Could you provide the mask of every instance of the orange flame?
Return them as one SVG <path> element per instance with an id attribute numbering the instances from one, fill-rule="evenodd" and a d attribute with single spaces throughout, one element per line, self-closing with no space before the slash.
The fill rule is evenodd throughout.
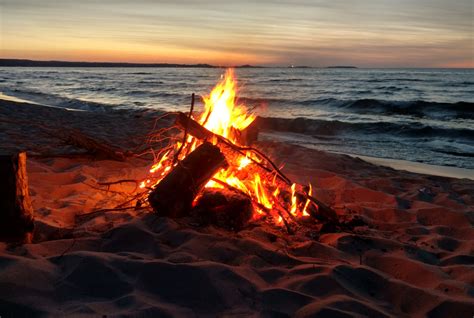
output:
<path id="1" fill-rule="evenodd" d="M 297 200 L 295 192 L 296 186 L 296 185 L 294 182 L 291 187 L 291 206 L 290 213 L 295 216 L 297 215 Z"/>
<path id="2" fill-rule="evenodd" d="M 223 79 L 211 92 L 209 96 L 203 97 L 205 105 L 205 110 L 199 121 L 205 128 L 234 142 L 236 142 L 236 140 L 232 130 L 236 129 L 241 131 L 250 125 L 255 120 L 255 115 L 248 113 L 244 105 L 236 105 L 235 103 L 237 88 L 236 90 L 237 85 L 234 77 L 234 73 L 232 69 L 228 69 Z"/>
<path id="3" fill-rule="evenodd" d="M 303 216 L 307 216 L 311 215 L 307 212 L 308 205 L 309 207 L 310 200 L 308 197 L 307 199 L 304 206 L 302 213 Z M 312 186 L 310 182 L 309 187 L 308 195 L 311 196 L 312 194 Z"/>
<path id="4" fill-rule="evenodd" d="M 276 173 L 272 178 L 267 180 L 251 168 L 253 162 L 261 162 L 261 158 L 249 151 L 243 155 L 231 158 L 228 169 L 220 169 L 206 185 L 206 187 L 221 188 L 226 184 L 241 191 L 246 194 L 253 200 L 256 213 L 255 217 L 270 214 L 277 224 L 281 225 L 285 221 L 280 213 L 273 209 L 278 203 L 281 208 L 280 200 L 286 197 L 287 192 L 282 191 L 281 184 L 278 183 Z M 204 112 L 196 119 L 199 123 L 210 131 L 227 139 L 239 146 L 239 141 L 238 137 L 241 131 L 246 128 L 255 120 L 256 116 L 248 112 L 244 105 L 236 103 L 237 85 L 233 70 L 229 69 L 208 96 L 203 97 L 204 105 Z M 174 149 L 165 152 L 157 162 L 150 168 L 151 178 L 139 184 L 139 188 L 148 187 L 153 177 L 153 184 L 159 183 L 176 162 L 176 159 L 181 160 L 201 144 L 201 141 L 189 135 L 183 143 L 178 141 L 174 145 Z M 309 215 L 307 211 L 309 200 L 305 202 L 303 209 L 299 211 L 296 193 L 296 184 L 292 184 L 291 189 L 291 204 L 289 213 L 294 216 Z M 179 152 L 178 158 L 173 157 L 178 153 L 178 149 L 185 150 Z M 218 144 L 218 140 L 212 140 L 213 144 Z M 312 191 L 311 184 L 309 190 L 310 196 Z"/>

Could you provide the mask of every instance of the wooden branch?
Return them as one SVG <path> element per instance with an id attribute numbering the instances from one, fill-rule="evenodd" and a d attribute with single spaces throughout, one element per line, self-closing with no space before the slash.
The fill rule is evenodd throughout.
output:
<path id="1" fill-rule="evenodd" d="M 240 144 L 244 145 L 249 146 L 258 140 L 259 131 L 259 127 L 257 126 L 255 121 L 254 121 L 247 127 L 241 131 L 235 129 L 234 134 L 237 138 Z"/>
<path id="2" fill-rule="evenodd" d="M 175 164 L 178 159 L 180 154 L 183 149 L 184 145 L 185 146 L 188 134 L 187 129 L 188 131 L 188 127 L 186 124 L 185 128 L 182 142 L 180 147 L 176 153 L 175 153 L 173 161 L 173 164 Z M 191 121 L 192 117 L 192 114 L 194 109 L 195 95 L 196 94 L 192 93 L 191 104 L 190 110 L 188 116 L 188 117 Z"/>
<path id="3" fill-rule="evenodd" d="M 206 141 L 207 140 L 217 140 L 221 144 L 229 148 L 233 151 L 238 153 L 243 156 L 246 156 L 246 151 L 250 151 L 255 153 L 272 166 L 272 169 L 260 163 L 252 158 L 249 158 L 252 162 L 264 170 L 271 173 L 276 172 L 279 178 L 291 186 L 291 182 L 266 155 L 262 153 L 257 149 L 250 147 L 241 147 L 231 142 L 225 138 L 210 131 L 192 119 L 188 118 L 185 114 L 180 112 L 177 115 L 175 124 L 180 128 L 184 130 L 187 125 L 188 129 L 188 133 L 196 138 Z"/>
<path id="4" fill-rule="evenodd" d="M 88 150 L 88 152 L 98 157 L 103 159 L 107 159 L 119 161 L 123 161 L 127 158 L 125 152 L 110 144 L 102 140 L 88 136 L 80 131 L 75 129 L 71 129 L 66 135 L 63 139 L 65 143 L 81 148 Z"/>
<path id="5" fill-rule="evenodd" d="M 148 198 L 150 204 L 157 213 L 163 216 L 178 217 L 188 214 L 191 210 L 193 200 L 203 187 L 217 171 L 227 165 L 225 158 L 218 147 L 206 142 L 205 142 L 188 155 L 184 160 L 180 161 L 160 183 L 153 189 Z"/>
<path id="6" fill-rule="evenodd" d="M 121 179 L 123 180 L 119 180 L 112 182 L 99 182 L 96 184 L 100 185 L 107 186 L 118 184 L 125 183 L 133 183 L 138 184 L 138 180 L 130 179 Z"/>
<path id="7" fill-rule="evenodd" d="M 278 168 L 267 156 L 257 149 L 250 147 L 240 147 L 232 143 L 223 137 L 213 133 L 202 126 L 197 122 L 180 112 L 176 117 L 176 125 L 182 129 L 186 127 L 189 134 L 201 140 L 217 140 L 233 150 L 244 156 L 246 155 L 244 151 L 252 151 L 269 163 L 272 168 L 269 168 L 258 162 L 250 158 L 254 163 L 268 173 L 276 173 L 277 177 L 287 185 L 291 185 L 292 181 L 281 172 Z M 339 224 L 339 220 L 335 211 L 319 200 L 309 195 L 305 192 L 300 192 L 299 195 L 310 200 L 318 206 L 317 216 L 313 213 L 312 216 L 321 221 L 325 222 L 327 221 Z"/>
<path id="8" fill-rule="evenodd" d="M 208 140 L 214 137 L 217 138 L 217 135 L 207 129 L 191 118 L 189 118 L 184 112 L 179 112 L 176 116 L 175 124 L 181 129 L 187 132 L 196 138 L 203 140 Z"/>
<path id="9" fill-rule="evenodd" d="M 193 208 L 193 213 L 205 223 L 211 224 L 232 230 L 238 231 L 244 228 L 251 220 L 253 213 L 252 199 L 248 196 L 228 189 L 209 188 L 205 188 L 200 194 Z"/>
<path id="10" fill-rule="evenodd" d="M 26 167 L 26 152 L 22 152 L 12 155 L 0 155 L 0 240 L 11 242 L 31 242 L 32 233 L 34 228 L 33 211 L 29 195 L 27 174 Z"/>

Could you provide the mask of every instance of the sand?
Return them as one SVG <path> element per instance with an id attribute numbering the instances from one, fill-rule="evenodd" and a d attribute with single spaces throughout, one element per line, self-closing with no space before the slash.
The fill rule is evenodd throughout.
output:
<path id="1" fill-rule="evenodd" d="M 351 156 L 356 157 L 374 164 L 389 167 L 394 169 L 407 171 L 422 174 L 426 174 L 438 176 L 462 179 L 467 179 L 474 180 L 474 170 L 470 169 L 461 168 L 455 167 L 439 166 L 417 162 L 412 162 L 405 160 L 401 160 L 384 158 L 380 158 L 358 155 L 350 155 Z"/>
<path id="2" fill-rule="evenodd" d="M 0 243 L 0 316 L 5 317 L 34 316 L 72 316 L 227 317 L 420 317 L 472 317 L 474 313 L 474 181 L 418 174 L 376 165 L 341 154 L 332 154 L 276 142 L 261 142 L 257 145 L 278 162 L 285 163 L 285 170 L 296 182 L 313 184 L 316 196 L 342 213 L 359 214 L 370 226 L 357 228 L 354 233 L 318 233 L 303 231 L 289 235 L 278 227 L 258 222 L 237 233 L 213 227 L 201 227 L 187 219 L 179 220 L 158 217 L 146 211 L 101 212 L 94 218 L 77 217 L 95 209 L 112 207 L 124 199 L 120 194 L 96 189 L 97 182 L 140 178 L 146 174 L 150 163 L 136 158 L 122 162 L 99 160 L 81 156 L 68 158 L 52 156 L 61 153 L 77 153 L 81 151 L 65 145 L 50 131 L 72 126 L 127 149 L 138 148 L 154 124 L 154 114 L 147 112 L 110 111 L 101 113 L 80 112 L 0 100 L 0 138 L 3 152 L 27 150 L 30 188 L 36 219 L 35 243 L 18 246 Z M 135 184 L 114 185 L 110 190 L 133 191 Z M 168 120 L 158 125 L 170 125 Z"/>

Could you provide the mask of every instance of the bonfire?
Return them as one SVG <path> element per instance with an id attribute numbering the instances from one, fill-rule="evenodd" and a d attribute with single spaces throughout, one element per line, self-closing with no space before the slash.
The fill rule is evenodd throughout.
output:
<path id="1" fill-rule="evenodd" d="M 296 226 L 307 223 L 329 225 L 329 229 L 348 229 L 348 223 L 340 222 L 336 212 L 312 196 L 312 186 L 293 183 L 267 155 L 251 145 L 258 138 L 258 130 L 254 123 L 256 116 L 245 106 L 237 102 L 237 85 L 233 70 L 229 69 L 208 96 L 203 96 L 204 108 L 201 112 L 194 111 L 194 93 L 189 112 L 168 113 L 163 116 L 175 116 L 175 125 L 151 133 L 149 145 L 156 145 L 159 150 L 151 149 L 154 159 L 150 167 L 148 176 L 143 180 L 121 180 L 105 183 L 98 183 L 98 191 L 104 185 L 108 192 L 110 185 L 126 182 L 136 182 L 139 188 L 124 202 L 113 208 L 96 210 L 75 217 L 84 220 L 104 212 L 133 209 L 138 210 L 148 210 L 152 208 L 158 215 L 176 218 L 188 216 L 199 217 L 203 222 L 239 231 L 252 221 L 262 220 L 279 227 L 285 227 L 288 232 L 293 232 Z M 9 181 L 4 185 L 6 190 L 5 208 L 8 212 L 4 224 L 6 236 L 14 240 L 27 240 L 33 230 L 33 212 L 27 191 L 28 187 L 26 175 L 26 153 L 13 156 L 3 156 L 2 172 Z M 123 161 L 128 157 L 141 157 L 141 154 L 121 150 L 105 141 L 92 138 L 72 128 L 63 138 L 65 143 L 86 149 L 93 157 Z"/>
<path id="2" fill-rule="evenodd" d="M 255 138 L 256 130 L 251 126 L 257 116 L 250 112 L 246 106 L 237 102 L 237 83 L 232 69 L 228 69 L 220 81 L 208 95 L 203 97 L 204 110 L 199 113 L 194 111 L 194 93 L 189 113 L 176 113 L 176 127 L 182 131 L 182 136 L 170 139 L 168 146 L 161 149 L 149 171 L 149 176 L 140 183 L 140 188 L 148 190 L 148 201 L 157 213 L 161 215 L 176 217 L 188 215 L 193 211 L 199 211 L 219 220 L 231 220 L 225 224 L 238 228 L 243 226 L 250 220 L 264 219 L 279 226 L 285 226 L 290 232 L 291 224 L 305 219 L 336 220 L 336 213 L 313 197 L 311 184 L 304 186 L 292 182 L 267 156 L 257 149 L 247 145 Z M 162 132 L 157 132 L 153 137 L 159 140 L 162 136 Z"/>

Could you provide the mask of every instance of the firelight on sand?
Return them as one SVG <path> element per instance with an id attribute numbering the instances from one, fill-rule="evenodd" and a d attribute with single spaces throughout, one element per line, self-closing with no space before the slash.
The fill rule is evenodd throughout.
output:
<path id="1" fill-rule="evenodd" d="M 207 188 L 223 188 L 227 186 L 237 189 L 249 196 L 253 202 L 255 214 L 253 218 L 257 219 L 264 215 L 271 215 L 277 224 L 282 224 L 283 220 L 280 209 L 286 209 L 294 217 L 309 216 L 307 210 L 310 203 L 309 198 L 299 203 L 296 193 L 296 184 L 291 185 L 291 190 L 283 192 L 274 175 L 270 178 L 262 175 L 253 167 L 252 163 L 262 160 L 250 151 L 246 151 L 245 155 L 227 157 L 228 167 L 217 172 L 205 186 Z M 194 119 L 201 125 L 213 133 L 223 137 L 235 145 L 240 146 L 239 137 L 242 131 L 247 128 L 257 117 L 248 111 L 247 106 L 237 103 L 237 84 L 233 70 L 228 69 L 221 80 L 213 89 L 208 96 L 203 97 L 204 105 L 204 111 Z M 156 161 L 151 168 L 149 178 L 140 184 L 141 189 L 149 186 L 158 184 L 178 161 L 182 160 L 191 152 L 203 142 L 192 136 L 186 136 L 184 144 L 180 141 L 176 141 L 171 149 L 164 152 Z M 217 140 L 212 140 L 213 144 L 217 144 Z"/>

